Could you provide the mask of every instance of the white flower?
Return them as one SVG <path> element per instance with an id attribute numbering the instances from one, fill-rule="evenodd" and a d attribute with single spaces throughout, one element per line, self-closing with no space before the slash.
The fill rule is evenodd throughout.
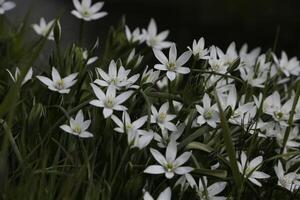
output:
<path id="1" fill-rule="evenodd" d="M 145 40 L 147 45 L 151 47 L 156 49 L 160 49 L 169 48 L 171 45 L 171 43 L 167 41 L 164 41 L 167 37 L 169 33 L 169 31 L 167 30 L 162 32 L 158 34 L 157 31 L 157 27 L 156 23 L 154 19 L 151 19 L 147 30 L 143 29 L 143 40 Z"/>
<path id="2" fill-rule="evenodd" d="M 203 100 L 203 107 L 196 105 L 196 108 L 200 116 L 197 117 L 197 124 L 201 126 L 202 125 L 206 123 L 210 126 L 214 128 L 216 128 L 216 123 L 220 122 L 219 117 L 218 111 L 217 104 L 211 105 L 211 100 L 208 94 L 205 93 L 202 102 Z"/>
<path id="3" fill-rule="evenodd" d="M 103 107 L 103 114 L 105 118 L 106 118 L 110 117 L 113 113 L 114 110 L 120 111 L 124 111 L 128 109 L 125 106 L 121 105 L 124 102 L 132 95 L 133 91 L 129 91 L 119 94 L 121 95 L 116 96 L 116 90 L 115 88 L 111 86 L 107 88 L 106 94 L 97 86 L 96 85 L 91 83 L 92 88 L 95 94 L 98 99 L 94 100 L 91 101 L 90 104 L 95 106 L 98 107 Z"/>
<path id="4" fill-rule="evenodd" d="M 295 172 L 286 173 L 283 168 L 282 164 L 279 160 L 278 162 L 278 165 L 274 167 L 275 172 L 278 179 L 278 185 L 287 189 L 293 192 L 294 191 L 299 189 L 300 188 L 300 184 L 299 175 Z"/>
<path id="5" fill-rule="evenodd" d="M 231 64 L 238 58 L 238 54 L 237 54 L 235 42 L 232 42 L 228 47 L 225 54 L 219 49 L 217 52 L 217 53 L 219 57 L 226 65 L 230 65 Z"/>
<path id="6" fill-rule="evenodd" d="M 290 75 L 299 76 L 300 72 L 300 65 L 299 60 L 295 57 L 294 57 L 289 60 L 285 52 L 283 51 L 282 50 L 280 61 L 273 53 L 273 56 L 275 63 L 279 70 L 285 74 L 285 76 L 289 77 Z"/>
<path id="7" fill-rule="evenodd" d="M 259 171 L 258 172 L 259 166 L 263 161 L 263 157 L 261 156 L 259 156 L 255 158 L 249 162 L 245 153 L 245 152 L 242 151 L 241 156 L 241 162 L 238 162 L 238 167 L 241 174 L 243 174 L 243 176 L 256 185 L 261 187 L 262 186 L 260 182 L 256 179 L 265 179 L 270 177 L 269 175 L 263 172 Z"/>
<path id="8" fill-rule="evenodd" d="M 225 188 L 227 183 L 225 182 L 217 182 L 209 186 L 208 187 L 207 179 L 204 175 L 203 180 L 203 182 L 200 178 L 198 185 L 196 183 L 194 179 L 191 175 L 187 175 L 186 177 L 191 187 L 195 189 L 198 197 L 202 200 L 226 200 L 227 198 L 228 197 L 215 196 L 222 192 Z"/>
<path id="9" fill-rule="evenodd" d="M 171 141 L 168 145 L 166 151 L 165 157 L 158 151 L 152 148 L 149 149 L 151 153 L 155 159 L 160 165 L 151 165 L 147 167 L 144 171 L 144 173 L 155 174 L 165 174 L 166 178 L 170 179 L 174 177 L 175 174 L 183 175 L 188 173 L 192 171 L 193 169 L 192 167 L 182 166 L 185 162 L 187 162 L 190 157 L 192 154 L 192 152 L 186 152 L 177 158 L 176 159 L 177 151 L 177 145 L 175 142 Z"/>
<path id="10" fill-rule="evenodd" d="M 93 134 L 89 133 L 91 132 L 86 131 L 90 125 L 91 121 L 92 120 L 88 120 L 84 121 L 84 116 L 82 110 L 80 110 L 76 115 L 75 119 L 74 119 L 71 117 L 69 122 L 70 126 L 68 125 L 61 125 L 60 128 L 66 132 L 77 136 L 82 138 L 86 138 L 93 137 Z"/>
<path id="11" fill-rule="evenodd" d="M 219 54 L 224 55 L 224 54 L 221 49 L 217 48 L 219 47 L 211 46 L 209 51 L 210 53 L 209 59 L 208 62 L 210 66 L 212 71 L 217 72 L 223 74 L 225 74 L 227 72 L 227 68 L 230 66 L 224 62 L 226 61 L 218 56 Z M 221 52 L 223 53 L 218 53 Z"/>
<path id="12" fill-rule="evenodd" d="M 195 39 L 193 42 L 192 48 L 188 47 L 188 49 L 192 52 L 194 56 L 197 60 L 204 59 L 209 59 L 208 53 L 209 55 L 209 50 L 205 48 L 205 41 L 203 37 L 201 38 L 200 38 L 198 42 Z"/>
<path id="13" fill-rule="evenodd" d="M 148 70 L 148 66 L 146 66 L 146 68 L 143 73 L 142 75 L 142 79 L 141 77 L 143 83 L 154 83 L 158 80 L 160 73 L 160 71 L 155 71 L 152 69 Z"/>
<path id="14" fill-rule="evenodd" d="M 30 68 L 26 74 L 21 84 L 22 85 L 23 85 L 27 82 L 32 78 L 33 72 L 32 67 L 30 67 Z M 20 71 L 18 67 L 17 66 L 15 72 L 14 77 L 11 72 L 7 69 L 7 71 L 9 74 L 11 78 L 14 82 L 17 82 L 18 78 L 19 77 L 21 72 Z"/>
<path id="15" fill-rule="evenodd" d="M 190 69 L 186 67 L 182 67 L 189 59 L 191 57 L 192 53 L 189 51 L 184 52 L 177 60 L 177 51 L 175 43 L 173 43 L 169 51 L 169 56 L 168 60 L 167 58 L 163 53 L 162 51 L 155 49 L 153 49 L 154 54 L 157 59 L 161 62 L 161 64 L 157 64 L 153 67 L 156 69 L 164 71 L 167 71 L 167 76 L 171 82 L 172 81 L 176 78 L 176 75 L 177 73 L 182 74 L 186 74 L 190 73 Z"/>
<path id="16" fill-rule="evenodd" d="M 72 10 L 72 12 L 71 13 L 78 18 L 83 20 L 86 21 L 96 20 L 103 17 L 107 15 L 107 12 L 99 12 L 102 8 L 104 4 L 104 2 L 98 2 L 93 5 L 91 0 L 82 0 L 81 4 L 79 1 L 80 0 L 73 0 L 73 4 L 74 4 L 76 10 Z"/>
<path id="17" fill-rule="evenodd" d="M 74 73 L 64 78 L 62 78 L 55 67 L 52 67 L 52 80 L 47 77 L 41 76 L 37 76 L 37 77 L 41 82 L 47 86 L 49 87 L 47 88 L 53 91 L 56 91 L 62 94 L 71 92 L 69 88 L 75 84 L 77 80 L 73 80 L 77 77 L 78 73 Z"/>
<path id="18" fill-rule="evenodd" d="M 16 5 L 14 2 L 10 1 L 0 0 L 0 15 L 2 15 L 7 11 L 13 9 Z"/>
<path id="19" fill-rule="evenodd" d="M 159 194 L 158 198 L 156 199 L 159 200 L 171 200 L 171 190 L 169 186 L 168 188 L 167 188 Z M 150 193 L 146 191 L 145 193 L 144 191 L 143 199 L 146 200 L 154 200 L 154 198 L 149 194 Z"/>
<path id="20" fill-rule="evenodd" d="M 272 116 L 275 121 L 279 122 L 281 126 L 288 126 L 287 122 L 291 111 L 293 102 L 293 98 L 288 100 L 284 105 L 281 105 L 281 99 L 279 94 L 276 90 L 274 93 L 266 98 L 263 103 L 263 112 L 265 112 L 267 114 Z M 296 120 L 299 118 L 297 115 L 295 115 L 293 120 L 295 121 Z"/>
<path id="21" fill-rule="evenodd" d="M 257 87 L 261 88 L 265 87 L 264 84 L 267 79 L 267 77 L 268 71 L 264 71 L 264 72 L 258 75 L 256 72 L 257 69 L 253 68 L 255 67 L 242 67 L 240 68 L 239 69 L 241 78 L 245 81 L 247 81 L 247 83 L 253 87 Z"/>
<path id="22" fill-rule="evenodd" d="M 108 71 L 108 74 L 101 69 L 102 68 L 97 68 L 97 70 L 99 74 L 103 80 L 99 79 L 95 80 L 94 82 L 100 86 L 107 87 L 111 86 L 117 89 L 118 90 L 122 88 L 123 87 L 134 87 L 136 86 L 132 86 L 138 79 L 140 75 L 138 74 L 131 76 L 133 77 L 128 78 L 128 76 L 131 70 L 125 70 L 125 69 L 122 65 L 118 70 L 114 60 L 113 59 L 110 63 Z"/>
<path id="23" fill-rule="evenodd" d="M 128 41 L 128 42 L 133 43 L 137 42 L 141 42 L 143 40 L 142 36 L 143 37 L 139 28 L 134 29 L 134 30 L 132 33 L 127 25 L 126 24 L 125 29 L 125 31 L 126 37 Z"/>
<path id="24" fill-rule="evenodd" d="M 113 115 L 111 116 L 112 120 L 120 127 L 114 128 L 115 131 L 120 133 L 124 133 L 124 131 L 126 131 L 128 135 L 129 132 L 139 132 L 141 127 L 144 125 L 147 120 L 147 116 L 144 116 L 138 119 L 133 122 L 132 121 L 129 115 L 126 111 L 124 111 L 122 116 L 122 120 L 120 120 L 117 116 Z"/>
<path id="25" fill-rule="evenodd" d="M 242 66 L 249 67 L 250 67 L 254 65 L 255 65 L 255 63 L 260 53 L 261 48 L 256 48 L 251 51 L 248 53 L 247 54 L 248 49 L 248 45 L 246 44 L 244 44 L 240 50 L 239 55 L 241 62 Z"/>
<path id="26" fill-rule="evenodd" d="M 40 20 L 40 24 L 33 24 L 32 27 L 37 34 L 41 36 L 46 37 L 48 33 L 48 38 L 46 39 L 53 40 L 54 40 L 54 36 L 53 29 L 54 20 L 49 21 L 51 22 L 46 23 L 45 19 L 42 17 Z"/>
<path id="27" fill-rule="evenodd" d="M 157 123 L 160 127 L 162 129 L 166 128 L 167 129 L 171 131 L 177 131 L 177 129 L 175 125 L 171 122 L 170 121 L 174 119 L 177 116 L 175 115 L 169 115 L 168 113 L 169 107 L 169 103 L 167 102 L 160 107 L 159 112 L 152 104 L 151 109 L 152 114 L 151 117 L 151 123 Z"/>
<path id="28" fill-rule="evenodd" d="M 87 62 L 87 65 L 89 65 L 93 63 L 98 60 L 98 57 L 97 56 L 91 57 L 89 59 L 88 51 L 86 50 L 82 52 L 84 53 L 82 55 L 84 60 L 87 60 L 86 64 Z"/>
<path id="29" fill-rule="evenodd" d="M 115 132 L 124 133 L 124 130 L 127 135 L 127 139 L 128 143 L 131 148 L 136 147 L 140 149 L 142 149 L 148 145 L 152 140 L 154 136 L 154 132 L 152 130 L 146 131 L 140 129 L 145 123 L 147 120 L 147 116 L 144 116 L 132 122 L 130 117 L 128 113 L 124 110 L 122 117 L 122 122 L 117 116 L 113 115 L 111 116 L 112 120 L 120 127 L 114 128 Z"/>
<path id="30" fill-rule="evenodd" d="M 162 136 L 157 133 L 154 133 L 154 138 L 158 143 L 157 142 L 158 147 L 162 148 L 166 148 L 170 141 L 172 141 L 176 142 L 177 140 L 182 134 L 185 128 L 185 126 L 183 123 L 177 126 L 177 131 L 173 131 L 173 132 L 169 134 L 167 129 L 162 129 Z"/>

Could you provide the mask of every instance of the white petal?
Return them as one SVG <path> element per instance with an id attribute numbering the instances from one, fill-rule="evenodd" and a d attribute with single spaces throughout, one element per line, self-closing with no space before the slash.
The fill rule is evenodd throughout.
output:
<path id="1" fill-rule="evenodd" d="M 91 17 L 91 19 L 96 20 L 101 18 L 107 15 L 109 13 L 105 12 L 101 12 L 99 13 L 93 14 Z"/>
<path id="2" fill-rule="evenodd" d="M 166 158 L 167 162 L 169 162 L 173 163 L 175 160 L 177 153 L 177 143 L 174 141 L 170 141 L 167 147 L 166 152 Z"/>
<path id="3" fill-rule="evenodd" d="M 104 2 L 98 2 L 94 4 L 90 9 L 91 12 L 95 13 L 102 9 L 102 8 L 104 4 Z"/>
<path id="4" fill-rule="evenodd" d="M 185 64 L 190 58 L 192 54 L 192 52 L 188 51 L 184 52 L 178 59 L 177 58 L 176 65 L 181 66 Z"/>
<path id="5" fill-rule="evenodd" d="M 104 105 L 102 101 L 98 100 L 92 100 L 88 103 L 97 107 L 104 107 Z"/>
<path id="6" fill-rule="evenodd" d="M 153 49 L 154 54 L 157 59 L 163 64 L 166 65 L 168 63 L 168 59 L 167 58 L 163 53 L 162 51 L 155 49 Z"/>
<path id="7" fill-rule="evenodd" d="M 73 131 L 70 126 L 66 125 L 61 125 L 60 128 L 66 132 L 68 133 L 72 133 Z"/>
<path id="8" fill-rule="evenodd" d="M 2 4 L 3 9 L 8 11 L 9 10 L 13 9 L 16 5 L 14 2 L 6 2 Z"/>
<path id="9" fill-rule="evenodd" d="M 99 100 L 103 101 L 107 98 L 106 97 L 104 93 L 99 87 L 94 84 L 90 83 L 92 84 L 90 84 L 96 96 Z"/>
<path id="10" fill-rule="evenodd" d="M 104 108 L 103 111 L 104 118 L 107 118 L 113 114 L 113 110 L 109 108 Z"/>
<path id="11" fill-rule="evenodd" d="M 154 67 L 155 69 L 163 71 L 167 71 L 168 69 L 165 65 L 161 64 L 155 64 Z"/>
<path id="12" fill-rule="evenodd" d="M 176 63 L 177 55 L 177 51 L 175 43 L 174 42 L 171 46 L 170 50 L 169 51 L 169 62 L 176 64 L 174 63 Z"/>
<path id="13" fill-rule="evenodd" d="M 88 138 L 93 137 L 93 134 L 89 132 L 85 131 L 85 132 L 80 133 L 82 134 L 77 135 L 82 138 Z"/>
<path id="14" fill-rule="evenodd" d="M 209 194 L 213 196 L 214 196 L 222 192 L 225 188 L 227 183 L 225 182 L 217 182 L 211 185 L 207 188 Z"/>
<path id="15" fill-rule="evenodd" d="M 84 121 L 84 117 L 82 109 L 81 111 L 80 109 L 76 115 L 75 120 L 78 122 L 82 123 Z"/>
<path id="16" fill-rule="evenodd" d="M 126 92 L 125 92 L 117 96 L 115 99 L 116 104 L 120 104 L 127 100 L 133 93 L 133 91 L 128 91 Z"/>
<path id="17" fill-rule="evenodd" d="M 42 76 L 36 76 L 42 83 L 48 86 L 52 86 L 53 83 L 52 80 L 46 77 Z"/>
<path id="18" fill-rule="evenodd" d="M 182 74 L 186 74 L 190 73 L 190 69 L 186 67 L 177 67 L 175 70 L 176 72 Z"/>
<path id="19" fill-rule="evenodd" d="M 152 148 L 150 148 L 150 151 L 153 156 L 158 163 L 162 165 L 168 164 L 167 163 L 167 162 L 163 155 L 158 151 Z"/>
<path id="20" fill-rule="evenodd" d="M 174 171 L 176 174 L 183 175 L 188 173 L 194 170 L 193 169 L 192 167 L 179 167 L 174 170 Z"/>
<path id="21" fill-rule="evenodd" d="M 76 10 L 72 10 L 71 13 L 72 14 L 79 19 L 82 19 L 82 17 L 81 13 L 80 13 Z"/>
<path id="22" fill-rule="evenodd" d="M 182 165 L 183 164 L 188 161 L 188 160 L 192 154 L 192 152 L 186 152 L 184 153 L 177 158 L 174 163 L 175 166 L 177 167 Z"/>
<path id="23" fill-rule="evenodd" d="M 148 118 L 148 116 L 144 116 L 140 118 L 132 123 L 135 128 L 138 129 L 144 125 Z"/>
<path id="24" fill-rule="evenodd" d="M 167 74 L 167 76 L 171 82 L 172 81 L 176 78 L 176 73 L 172 71 L 168 71 Z"/>
<path id="25" fill-rule="evenodd" d="M 147 167 L 144 171 L 144 173 L 153 174 L 160 174 L 165 173 L 165 171 L 163 167 L 159 165 L 151 165 Z"/>
<path id="26" fill-rule="evenodd" d="M 157 199 L 158 200 L 171 200 L 171 190 L 169 186 L 168 188 L 167 188 L 162 192 L 160 194 Z"/>
<path id="27" fill-rule="evenodd" d="M 60 74 L 59 73 L 55 67 L 52 67 L 52 78 L 53 82 L 57 82 L 57 81 L 61 80 Z"/>

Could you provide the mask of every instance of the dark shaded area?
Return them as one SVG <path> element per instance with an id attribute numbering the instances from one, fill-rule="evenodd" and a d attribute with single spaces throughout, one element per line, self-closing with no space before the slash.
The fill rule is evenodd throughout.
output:
<path id="1" fill-rule="evenodd" d="M 110 0 L 105 3 L 104 10 L 110 12 L 108 16 L 95 22 L 88 23 L 86 27 L 86 41 L 94 41 L 96 36 L 100 35 L 100 42 L 104 39 L 109 26 L 116 24 L 122 15 L 126 15 L 127 23 L 131 29 L 137 27 L 146 27 L 151 17 L 155 18 L 158 24 L 160 30 L 170 29 L 171 33 L 169 39 L 179 44 L 182 48 L 191 44 L 194 38 L 205 37 L 208 44 L 215 44 L 223 49 L 227 47 L 231 41 L 236 41 L 239 47 L 246 42 L 252 47 L 260 46 L 265 50 L 273 46 L 277 27 L 280 27 L 277 50 L 286 50 L 290 56 L 299 56 L 300 52 L 300 1 L 294 0 L 250 0 L 246 1 L 232 0 Z M 72 0 L 17 0 L 18 6 L 18 17 L 22 16 L 31 5 L 31 14 L 32 22 L 38 21 L 40 16 L 44 16 L 48 19 L 54 18 L 57 14 L 63 14 L 63 19 L 62 23 L 64 32 L 64 38 L 72 41 L 77 39 L 77 35 L 79 27 L 79 21 L 69 13 L 73 9 Z"/>

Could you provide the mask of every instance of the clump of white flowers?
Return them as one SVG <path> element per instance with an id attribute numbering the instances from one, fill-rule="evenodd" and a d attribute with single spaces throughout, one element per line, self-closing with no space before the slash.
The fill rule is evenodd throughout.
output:
<path id="1" fill-rule="evenodd" d="M 93 48 L 89 48 L 82 44 L 83 24 L 106 16 L 107 12 L 101 11 L 105 2 L 92 2 L 92 0 L 73 0 L 75 9 L 70 12 L 81 21 L 80 40 L 65 49 L 61 43 L 63 33 L 58 18 L 48 22 L 41 16 L 39 24 L 31 25 L 37 35 L 43 36 L 31 45 L 14 45 L 16 33 L 10 34 L 0 32 L 0 38 L 8 37 L 9 44 L 4 40 L 0 43 L 10 48 L 0 48 L 0 54 L 14 59 L 0 59 L 0 66 L 4 66 L 6 70 L 0 71 L 0 121 L 1 163 L 11 171 L 2 196 L 6 199 L 14 199 L 24 194 L 14 196 L 11 191 L 27 191 L 29 185 L 41 184 L 42 191 L 35 192 L 27 199 L 40 199 L 41 195 L 50 194 L 58 198 L 70 199 L 65 193 L 80 199 L 117 199 L 172 200 L 170 198 L 211 200 L 240 199 L 274 199 L 275 195 L 283 199 L 299 199 L 300 179 L 299 167 L 300 157 L 299 149 L 300 145 L 300 63 L 298 57 L 289 57 L 284 50 L 279 57 L 271 50 L 264 52 L 259 48 L 250 49 L 247 43 L 240 47 L 232 41 L 226 49 L 206 44 L 204 37 L 193 41 L 182 54 L 177 53 L 176 42 L 167 41 L 169 30 L 159 32 L 155 20 L 151 19 L 147 27 L 130 27 L 123 22 L 116 28 L 111 29 L 107 41 L 102 41 L 104 52 L 98 55 L 98 39 Z M 49 40 L 54 40 L 51 56 L 39 67 L 31 67 L 40 55 L 38 51 Z M 13 2 L 0 0 L 0 15 L 16 6 Z M 24 48 L 25 54 L 15 53 Z M 75 190 L 83 194 L 72 194 Z M 0 178 L 3 171 L 0 165 Z M 16 185 L 22 189 L 15 190 Z"/>

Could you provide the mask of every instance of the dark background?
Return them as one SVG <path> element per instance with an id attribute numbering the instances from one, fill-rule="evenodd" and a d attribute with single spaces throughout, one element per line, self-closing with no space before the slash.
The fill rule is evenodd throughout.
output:
<path id="1" fill-rule="evenodd" d="M 182 48 L 191 45 L 193 39 L 196 38 L 204 37 L 209 45 L 214 44 L 224 49 L 229 45 L 231 41 L 236 41 L 239 48 L 243 43 L 248 43 L 251 48 L 261 46 L 264 51 L 273 46 L 277 28 L 280 27 L 280 31 L 278 39 L 277 53 L 284 49 L 291 56 L 300 56 L 300 1 L 296 0 L 188 0 L 110 0 L 105 1 L 104 10 L 110 14 L 99 20 L 88 23 L 86 27 L 85 40 L 89 45 L 98 36 L 100 36 L 100 48 L 104 40 L 109 26 L 116 24 L 122 15 L 126 15 L 127 23 L 131 29 L 138 27 L 147 27 L 151 17 L 156 19 L 160 31 L 168 29 L 172 32 L 168 39 L 175 42 Z M 48 20 L 55 18 L 58 15 L 63 15 L 62 22 L 63 34 L 64 40 L 69 42 L 77 40 L 78 35 L 79 21 L 69 13 L 73 9 L 72 0 L 14 0 L 17 4 L 17 8 L 8 14 L 14 19 L 18 20 L 30 10 L 30 18 L 31 22 L 38 22 L 40 17 L 43 16 Z"/>

